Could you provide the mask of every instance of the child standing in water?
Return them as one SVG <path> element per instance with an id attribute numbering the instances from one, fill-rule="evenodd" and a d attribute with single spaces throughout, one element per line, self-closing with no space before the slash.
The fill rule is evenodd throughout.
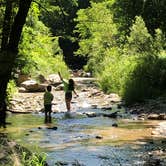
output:
<path id="1" fill-rule="evenodd" d="M 73 79 L 69 79 L 68 83 L 65 81 L 64 80 L 61 75 L 59 71 L 58 73 L 60 78 L 64 86 L 65 95 L 65 99 L 67 111 L 68 112 L 72 111 L 71 110 L 71 103 L 72 97 L 72 93 L 73 91 L 78 98 L 78 95 L 75 90 L 75 84 Z"/>
<path id="2" fill-rule="evenodd" d="M 51 122 L 51 118 L 52 106 L 52 102 L 54 97 L 52 93 L 51 92 L 52 88 L 49 84 L 49 86 L 47 86 L 47 89 L 45 93 L 44 94 L 44 104 L 45 118 L 45 123 Z"/>

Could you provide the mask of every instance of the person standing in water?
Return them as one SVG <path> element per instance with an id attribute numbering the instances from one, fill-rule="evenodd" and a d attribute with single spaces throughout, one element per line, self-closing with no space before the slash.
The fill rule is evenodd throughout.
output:
<path id="1" fill-rule="evenodd" d="M 44 104 L 45 118 L 45 123 L 51 123 L 51 118 L 52 106 L 52 102 L 54 97 L 52 93 L 51 94 L 52 87 L 49 85 L 48 84 L 46 92 L 44 94 Z"/>
<path id="2" fill-rule="evenodd" d="M 66 105 L 67 111 L 68 112 L 72 111 L 71 110 L 71 103 L 72 97 L 72 93 L 73 91 L 78 98 L 78 95 L 75 90 L 75 84 L 73 79 L 69 79 L 68 82 L 64 81 L 64 79 L 62 77 L 60 72 L 58 72 L 60 78 L 64 86 L 65 98 Z"/>

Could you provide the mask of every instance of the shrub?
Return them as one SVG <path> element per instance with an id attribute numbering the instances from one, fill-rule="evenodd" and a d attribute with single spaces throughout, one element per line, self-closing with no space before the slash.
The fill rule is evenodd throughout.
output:
<path id="1" fill-rule="evenodd" d="M 21 163 L 25 166 L 46 166 L 47 165 L 46 162 L 46 154 L 44 153 L 33 153 L 30 155 L 25 152 L 23 152 L 22 159 Z"/>
<path id="2" fill-rule="evenodd" d="M 9 101 L 12 99 L 13 95 L 17 93 L 18 92 L 15 81 L 14 80 L 10 80 L 8 84 L 7 91 L 7 104 L 9 104 Z"/>
<path id="3" fill-rule="evenodd" d="M 153 98 L 163 94 L 166 90 L 166 56 L 164 59 L 160 57 L 153 59 L 142 59 L 140 63 L 138 63 L 132 74 L 128 79 L 126 82 L 124 89 L 123 98 L 125 99 L 126 103 L 127 104 L 131 104 L 134 102 L 139 102 L 144 100 L 145 99 L 149 98 Z"/>
<path id="4" fill-rule="evenodd" d="M 106 92 L 111 93 L 109 92 L 114 92 L 120 94 L 126 102 L 126 104 L 131 104 L 135 102 L 139 102 L 144 100 L 144 99 L 156 97 L 164 93 L 166 89 L 166 54 L 164 50 L 164 38 L 162 33 L 160 30 L 156 30 L 156 34 L 153 38 L 148 32 L 143 21 L 140 17 L 136 17 L 136 21 L 131 28 L 131 32 L 127 39 L 128 39 L 127 43 L 125 44 L 123 49 L 115 47 L 110 49 L 107 53 L 102 63 L 102 70 L 96 72 L 97 77 L 99 86 Z"/>

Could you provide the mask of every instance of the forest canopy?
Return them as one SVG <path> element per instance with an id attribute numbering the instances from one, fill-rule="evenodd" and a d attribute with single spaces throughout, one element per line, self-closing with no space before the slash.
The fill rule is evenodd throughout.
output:
<path id="1" fill-rule="evenodd" d="M 91 73 L 97 78 L 99 87 L 106 93 L 114 92 L 120 94 L 126 102 L 128 104 L 159 96 L 165 94 L 166 84 L 166 47 L 165 43 L 166 25 L 166 1 L 164 0 L 101 0 L 49 0 L 45 1 L 41 0 L 36 0 L 31 3 L 19 40 L 18 51 L 16 58 L 14 62 L 14 66 L 11 73 L 20 73 L 29 74 L 34 77 L 40 74 L 46 75 L 57 72 L 59 70 L 67 72 L 68 69 L 83 69 Z M 7 1 L 2 0 L 0 3 L 0 32 L 1 56 L 2 58 L 3 44 L 5 41 L 3 31 L 6 25 L 11 28 L 20 8 L 19 4 L 22 0 L 5 2 Z M 5 9 L 9 9 L 8 17 L 5 16 Z M 5 33 L 12 33 L 11 30 Z M 6 20 L 7 24 L 3 24 Z"/>

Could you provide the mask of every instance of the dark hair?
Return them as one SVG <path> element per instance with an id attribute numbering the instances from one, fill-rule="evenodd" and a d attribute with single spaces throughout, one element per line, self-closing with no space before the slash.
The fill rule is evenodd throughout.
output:
<path id="1" fill-rule="evenodd" d="M 70 90 L 74 90 L 74 86 L 75 84 L 73 79 L 69 79 L 69 84 L 68 89 Z"/>
<path id="2" fill-rule="evenodd" d="M 52 89 L 52 88 L 49 84 L 47 87 L 47 91 L 49 91 L 49 93 Z"/>

